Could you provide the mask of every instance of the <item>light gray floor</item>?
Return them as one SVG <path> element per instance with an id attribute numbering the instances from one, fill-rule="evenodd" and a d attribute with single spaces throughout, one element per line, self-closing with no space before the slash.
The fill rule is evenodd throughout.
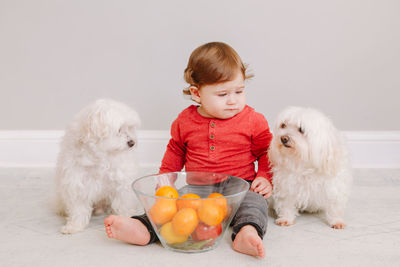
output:
<path id="1" fill-rule="evenodd" d="M 63 235 L 58 232 L 65 219 L 56 215 L 49 204 L 52 189 L 53 169 L 0 169 L 0 266 L 156 266 L 208 266 L 212 267 L 223 266 L 400 266 L 400 170 L 373 170 L 363 169 L 354 171 L 355 181 L 346 216 L 348 227 L 344 230 L 335 230 L 330 228 L 315 215 L 301 215 L 293 227 L 278 227 L 270 220 L 268 231 L 264 241 L 267 257 L 263 259 L 259 259 L 234 252 L 231 248 L 230 232 L 227 232 L 221 244 L 215 250 L 197 254 L 185 254 L 169 251 L 156 244 L 143 247 L 129 245 L 106 237 L 103 225 L 104 216 L 93 217 L 88 229 L 81 233 L 72 235 Z"/>

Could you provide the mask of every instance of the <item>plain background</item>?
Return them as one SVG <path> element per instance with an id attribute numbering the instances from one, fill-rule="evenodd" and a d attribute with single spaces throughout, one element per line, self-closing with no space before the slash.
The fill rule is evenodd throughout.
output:
<path id="1" fill-rule="evenodd" d="M 278 112 L 288 105 L 311 106 L 321 110 L 331 117 L 339 129 L 349 131 L 373 131 L 400 130 L 400 92 L 400 0 L 346 0 L 324 1 L 319 0 L 257 1 L 210 0 L 194 1 L 189 0 L 147 1 L 117 0 L 112 1 L 88 0 L 0 0 L 0 130 L 63 130 L 75 113 L 95 99 L 105 97 L 123 101 L 138 111 L 143 121 L 141 128 L 147 130 L 168 130 L 172 121 L 181 110 L 193 103 L 182 96 L 181 91 L 186 85 L 182 77 L 191 50 L 206 42 L 221 41 L 228 43 L 237 51 L 255 76 L 246 86 L 248 104 L 265 115 L 271 124 Z"/>

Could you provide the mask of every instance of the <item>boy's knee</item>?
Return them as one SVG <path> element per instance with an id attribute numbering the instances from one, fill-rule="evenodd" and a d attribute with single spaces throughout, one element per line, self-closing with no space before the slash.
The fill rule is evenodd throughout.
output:
<path id="1" fill-rule="evenodd" d="M 258 214 L 256 215 L 262 215 L 267 216 L 268 212 L 268 203 L 266 199 L 261 195 L 257 193 L 250 191 L 248 192 L 247 192 L 245 197 L 239 208 L 240 211 L 245 212 L 252 213 L 254 212 Z"/>

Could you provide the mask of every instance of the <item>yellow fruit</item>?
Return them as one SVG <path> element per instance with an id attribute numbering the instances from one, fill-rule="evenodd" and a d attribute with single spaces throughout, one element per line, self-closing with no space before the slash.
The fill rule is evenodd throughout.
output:
<path id="1" fill-rule="evenodd" d="M 150 213 L 150 217 L 155 224 L 161 225 L 172 220 L 172 219 L 177 212 L 176 201 L 175 199 L 158 199 L 154 205 L 151 208 L 149 212 Z"/>
<path id="2" fill-rule="evenodd" d="M 197 226 L 199 221 L 198 220 L 197 214 L 195 210 L 191 208 L 184 208 L 177 212 L 175 216 L 173 218 L 171 224 L 172 222 L 172 227 L 175 233 L 179 235 L 183 235 L 188 236 L 194 231 Z"/>
<path id="3" fill-rule="evenodd" d="M 179 194 L 176 189 L 170 186 L 162 186 L 157 190 L 155 195 L 161 197 L 178 198 L 179 198 Z"/>
<path id="4" fill-rule="evenodd" d="M 168 222 L 161 227 L 160 232 L 161 236 L 162 236 L 166 243 L 171 244 L 181 243 L 185 242 L 188 238 L 188 236 L 177 235 L 173 230 L 171 222 Z"/>

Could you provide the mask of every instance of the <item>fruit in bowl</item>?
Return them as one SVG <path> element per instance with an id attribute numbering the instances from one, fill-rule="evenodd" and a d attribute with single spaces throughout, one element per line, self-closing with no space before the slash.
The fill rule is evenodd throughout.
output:
<path id="1" fill-rule="evenodd" d="M 244 197 L 249 187 L 248 183 L 242 179 L 224 174 L 209 173 L 203 172 L 175 172 L 146 176 L 138 179 L 133 183 L 132 187 L 143 205 L 147 215 L 160 241 L 164 247 L 177 251 L 184 252 L 197 252 L 210 250 L 216 247 L 224 234 Z M 169 181 L 169 185 L 160 186 L 161 181 Z"/>
<path id="2" fill-rule="evenodd" d="M 204 223 L 199 223 L 195 230 L 192 234 L 192 239 L 196 241 L 210 240 L 207 244 L 207 245 L 211 245 L 215 240 L 222 232 L 222 228 L 221 224 L 219 224 L 215 226 L 210 226 Z"/>

